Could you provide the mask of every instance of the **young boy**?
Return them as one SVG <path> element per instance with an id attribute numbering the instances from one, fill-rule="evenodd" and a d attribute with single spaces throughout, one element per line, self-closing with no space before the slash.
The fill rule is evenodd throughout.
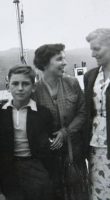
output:
<path id="1" fill-rule="evenodd" d="M 11 92 L 13 99 L 7 102 L 0 110 L 0 165 L 1 169 L 0 170 L 2 190 L 8 200 L 49 200 L 51 192 L 50 193 L 50 188 L 49 173 L 51 168 L 50 164 L 52 158 L 50 148 L 49 137 L 51 137 L 52 129 L 52 120 L 50 112 L 46 108 L 42 107 L 37 108 L 35 102 L 30 98 L 32 93 L 34 89 L 35 79 L 35 73 L 30 66 L 15 66 L 9 70 L 8 77 L 9 85 L 9 91 Z"/>

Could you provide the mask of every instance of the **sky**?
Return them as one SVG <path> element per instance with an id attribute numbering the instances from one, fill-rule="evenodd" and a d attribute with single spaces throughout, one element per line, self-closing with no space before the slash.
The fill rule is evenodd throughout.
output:
<path id="1" fill-rule="evenodd" d="M 22 28 L 23 44 L 25 49 L 35 49 L 39 46 L 43 44 L 50 43 L 63 43 L 66 45 L 66 49 L 74 49 L 79 48 L 88 47 L 88 43 L 86 42 L 85 38 L 88 34 L 90 32 L 97 28 L 110 27 L 110 0 L 20 0 L 19 7 L 20 5 L 20 10 L 23 6 L 24 14 L 24 23 L 22 24 Z M 17 25 L 16 14 L 16 7 L 12 0 L 0 0 L 0 51 L 16 47 L 19 47 L 19 41 Z"/>

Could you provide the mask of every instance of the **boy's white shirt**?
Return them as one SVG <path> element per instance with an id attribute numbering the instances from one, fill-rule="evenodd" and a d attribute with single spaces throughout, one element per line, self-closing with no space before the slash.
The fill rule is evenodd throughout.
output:
<path id="1" fill-rule="evenodd" d="M 27 157 L 31 156 L 31 154 L 28 141 L 26 129 L 27 110 L 27 107 L 30 107 L 33 111 L 37 111 L 37 109 L 36 102 L 31 99 L 30 99 L 29 103 L 26 105 L 22 107 L 18 110 L 13 106 L 12 101 L 13 100 L 9 100 L 2 108 L 3 109 L 7 109 L 10 105 L 12 108 L 13 125 L 14 127 L 14 141 L 15 145 L 14 154 L 16 156 L 23 157 Z"/>

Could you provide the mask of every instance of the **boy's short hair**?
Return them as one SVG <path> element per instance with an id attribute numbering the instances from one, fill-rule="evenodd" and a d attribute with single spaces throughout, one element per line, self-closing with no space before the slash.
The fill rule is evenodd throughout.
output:
<path id="1" fill-rule="evenodd" d="M 27 65 L 23 66 L 25 65 L 17 65 L 9 69 L 8 76 L 8 80 L 10 81 L 12 75 L 15 74 L 23 74 L 27 76 L 31 79 L 33 85 L 35 82 L 35 80 L 36 74 L 32 67 Z"/>

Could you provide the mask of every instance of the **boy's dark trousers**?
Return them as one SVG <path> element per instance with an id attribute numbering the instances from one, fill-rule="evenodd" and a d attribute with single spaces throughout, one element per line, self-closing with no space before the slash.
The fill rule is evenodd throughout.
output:
<path id="1" fill-rule="evenodd" d="M 4 186 L 3 184 L 4 191 L 5 196 L 6 194 L 7 200 L 51 200 L 51 186 L 48 172 L 47 171 L 39 160 L 30 158 L 15 158 L 14 161 L 14 169 L 13 174 L 11 173 L 8 178 L 7 176 L 4 180 Z"/>
<path id="2" fill-rule="evenodd" d="M 32 159 L 25 159 L 23 160 L 18 158 L 16 159 L 15 160 L 15 167 L 17 175 L 20 185 L 21 186 L 24 197 L 25 200 L 50 200 L 51 198 L 51 194 L 50 181 L 48 171 L 47 171 L 39 160 L 31 158 Z"/>

